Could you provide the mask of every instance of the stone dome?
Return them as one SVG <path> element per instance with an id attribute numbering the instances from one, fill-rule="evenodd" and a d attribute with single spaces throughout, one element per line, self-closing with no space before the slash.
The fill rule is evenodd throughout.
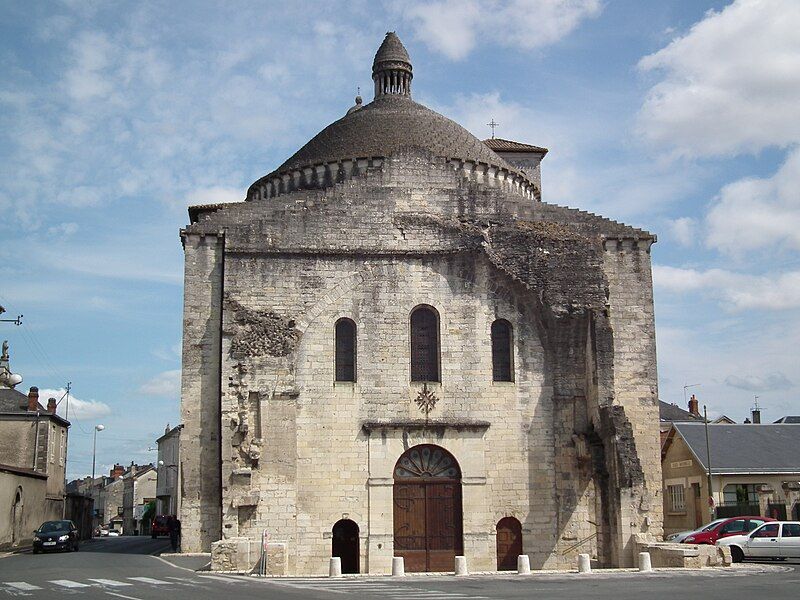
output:
<path id="1" fill-rule="evenodd" d="M 255 182 L 248 192 L 247 199 L 259 196 L 258 189 L 266 183 L 312 167 L 356 159 L 384 158 L 406 149 L 419 149 L 443 158 L 481 163 L 514 173 L 526 180 L 527 176 L 508 163 L 484 143 L 460 125 L 412 100 L 410 90 L 412 67 L 408 53 L 396 34 L 389 32 L 377 52 L 373 64 L 373 79 L 375 83 L 375 99 L 369 104 L 349 110 L 345 116 L 327 126 L 274 171 Z"/>
<path id="2" fill-rule="evenodd" d="M 277 174 L 312 165 L 340 160 L 367 157 L 383 157 L 390 156 L 403 149 L 416 148 L 429 151 L 436 156 L 481 162 L 513 170 L 504 160 L 470 132 L 453 121 L 404 96 L 385 95 L 331 124 L 320 132 L 276 170 Z"/>

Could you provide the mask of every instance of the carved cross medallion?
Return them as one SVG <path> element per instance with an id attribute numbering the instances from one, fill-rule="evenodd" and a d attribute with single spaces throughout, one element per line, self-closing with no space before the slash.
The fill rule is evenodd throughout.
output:
<path id="1" fill-rule="evenodd" d="M 434 408 L 439 399 L 435 396 L 433 392 L 427 388 L 427 383 L 423 383 L 423 388 L 415 399 L 415 401 L 421 411 L 425 413 L 426 422 L 429 414 Z"/>

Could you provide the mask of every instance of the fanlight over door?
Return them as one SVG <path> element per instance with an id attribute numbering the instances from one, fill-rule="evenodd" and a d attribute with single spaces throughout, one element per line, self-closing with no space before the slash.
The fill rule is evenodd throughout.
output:
<path id="1" fill-rule="evenodd" d="M 463 553 L 461 475 L 457 461 L 451 454 L 442 448 L 432 445 L 421 445 L 410 448 L 397 461 L 394 472 L 394 555 L 403 557 L 408 572 L 433 571 L 453 571 L 455 556 Z"/>

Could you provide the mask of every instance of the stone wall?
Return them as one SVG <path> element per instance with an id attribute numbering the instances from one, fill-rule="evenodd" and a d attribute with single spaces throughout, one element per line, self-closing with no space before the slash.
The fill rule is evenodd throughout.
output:
<path id="1" fill-rule="evenodd" d="M 34 530 L 47 520 L 61 518 L 61 513 L 54 513 L 45 500 L 47 479 L 45 475 L 29 472 L 17 468 L 0 465 L 0 549 L 5 549 L 31 545 Z"/>
<path id="2" fill-rule="evenodd" d="M 414 152 L 384 160 L 380 168 L 322 191 L 308 191 L 235 205 L 202 216 L 185 231 L 186 285 L 182 406 L 183 518 L 186 549 L 206 549 L 216 526 L 222 539 L 259 538 L 264 528 L 285 547 L 289 573 L 324 573 L 331 550 L 330 528 L 346 517 L 360 525 L 362 570 L 388 572 L 393 552 L 392 469 L 403 450 L 417 443 L 435 443 L 453 452 L 463 471 L 465 551 L 474 570 L 494 568 L 494 526 L 501 517 L 514 516 L 523 524 L 524 547 L 536 568 L 572 565 L 576 553 L 589 551 L 611 565 L 632 561 L 632 534 L 661 532 L 660 474 L 649 234 L 589 214 L 536 203 L 507 189 L 464 179 L 443 160 Z M 409 314 L 419 304 L 433 305 L 440 317 L 442 382 L 431 386 L 439 401 L 427 425 L 413 401 L 421 386 L 409 383 Z M 333 325 L 341 316 L 355 320 L 358 332 L 357 383 L 334 383 Z M 514 382 L 492 382 L 490 325 L 498 317 L 514 326 Z M 641 236 L 641 243 L 611 242 L 614 238 Z"/>

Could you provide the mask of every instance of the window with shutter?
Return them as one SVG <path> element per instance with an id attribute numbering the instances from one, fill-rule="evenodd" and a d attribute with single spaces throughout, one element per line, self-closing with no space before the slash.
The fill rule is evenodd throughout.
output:
<path id="1" fill-rule="evenodd" d="M 335 380 L 341 382 L 356 382 L 356 328 L 355 324 L 351 319 L 343 318 L 337 321 L 335 327 Z"/>
<path id="2" fill-rule="evenodd" d="M 512 358 L 512 328 L 510 322 L 500 319 L 493 322 L 491 329 L 492 357 L 493 371 L 493 381 L 504 382 L 508 382 L 513 381 Z"/>
<path id="3" fill-rule="evenodd" d="M 416 382 L 440 382 L 439 367 L 439 342 L 438 319 L 436 312 L 430 307 L 422 306 L 415 309 L 411 315 L 411 381 Z"/>

